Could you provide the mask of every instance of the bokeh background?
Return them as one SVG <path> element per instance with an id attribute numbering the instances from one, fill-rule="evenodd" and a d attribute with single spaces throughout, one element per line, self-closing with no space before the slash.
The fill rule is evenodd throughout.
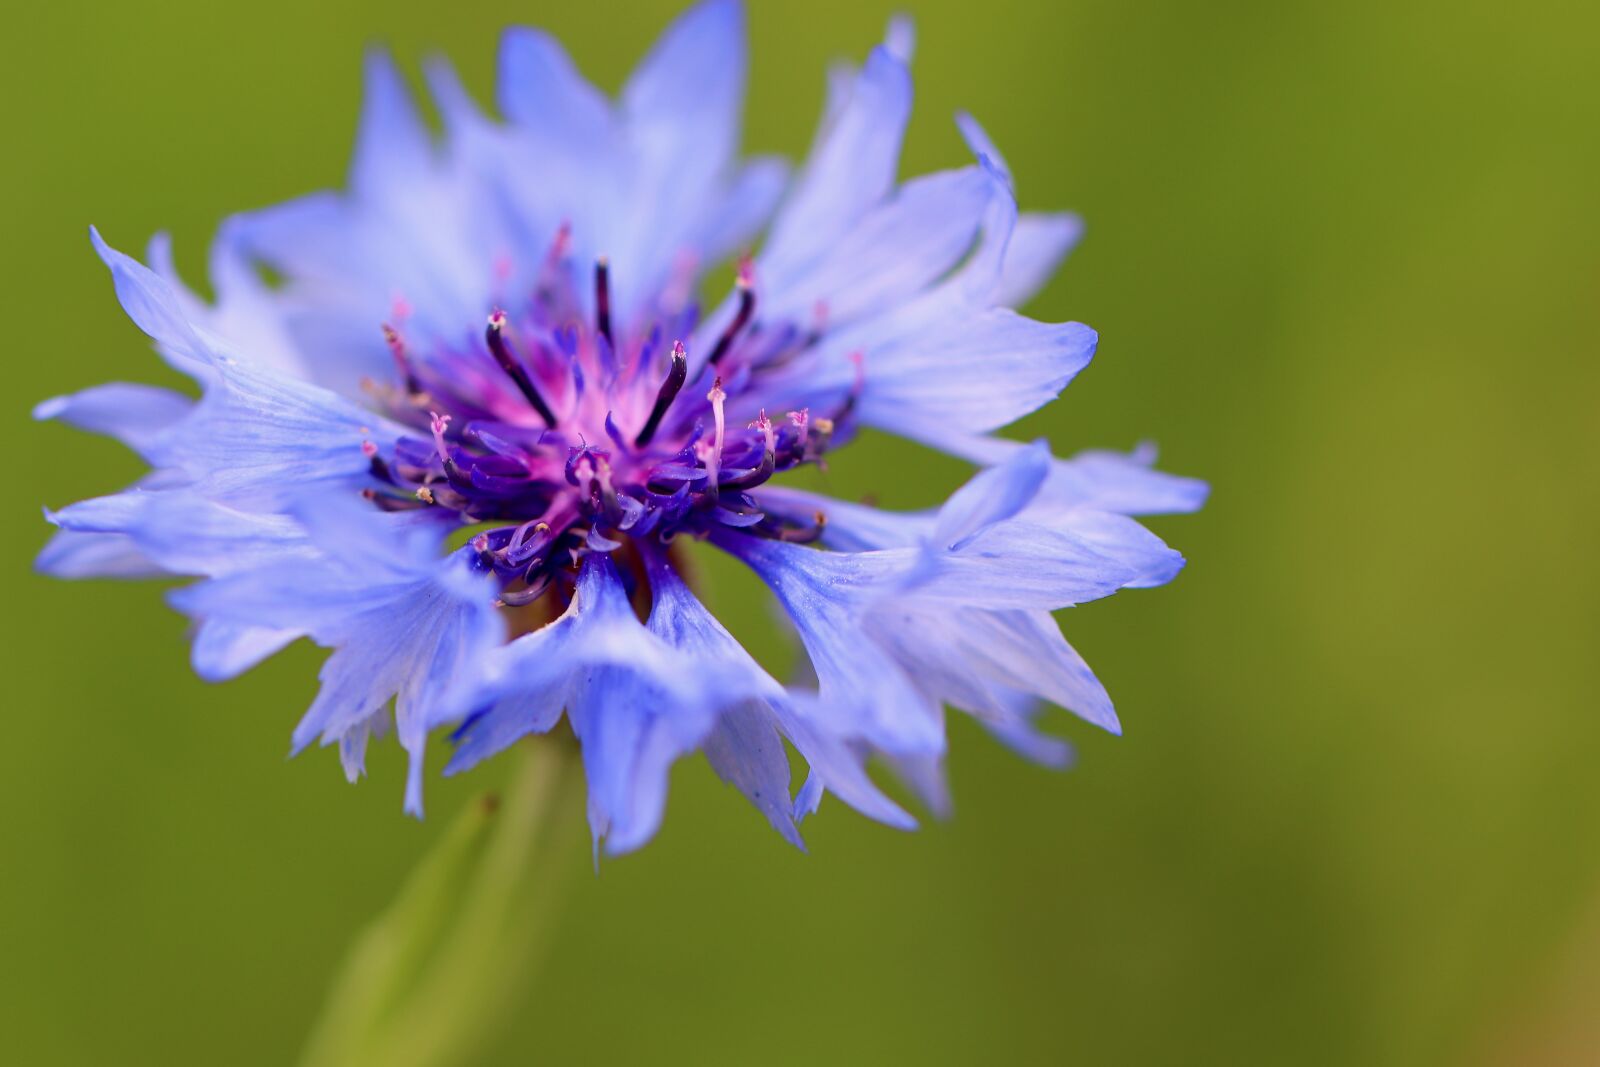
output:
<path id="1" fill-rule="evenodd" d="M 484 1063 L 1600 1063 L 1600 812 L 1596 546 L 1600 305 L 1600 17 L 1589 3 L 905 2 L 919 22 L 918 103 L 903 164 L 908 173 L 964 161 L 950 114 L 970 107 L 1010 156 L 1025 206 L 1081 210 L 1088 239 L 1031 310 L 1097 326 L 1101 352 L 1058 404 L 1016 430 L 1050 436 L 1060 451 L 1159 440 L 1166 468 L 1213 481 L 1207 510 L 1153 524 L 1192 560 L 1176 585 L 1075 609 L 1063 621 L 1117 699 L 1127 736 L 1112 740 L 1059 716 L 1081 759 L 1066 775 L 1023 765 L 965 723 L 954 726 L 955 818 L 903 836 L 829 804 L 807 828 L 811 855 L 792 852 L 698 760 L 679 768 L 665 827 L 652 847 L 592 872 L 576 834 L 562 913 L 540 978 Z M 35 400 L 110 378 L 166 378 L 122 314 L 85 236 L 91 221 L 127 249 L 168 228 L 191 275 L 224 214 L 340 183 L 357 111 L 360 48 L 384 39 L 409 63 L 438 48 L 486 99 L 496 31 L 515 20 L 557 30 L 588 73 L 614 89 L 677 3 L 165 2 L 36 5 L 11 11 L 0 73 L 8 159 L 0 171 L 10 476 L 3 498 L 5 733 L 0 781 L 0 1061 L 22 1064 L 284 1064 L 295 1056 L 345 944 L 464 803 L 506 771 L 431 783 L 429 821 L 401 818 L 399 751 L 384 745 L 361 786 L 347 787 L 328 751 L 285 762 L 288 731 L 314 690 L 315 652 L 301 648 L 220 689 L 187 671 L 183 624 L 151 585 L 49 583 L 27 568 L 48 533 L 38 509 L 121 487 L 138 468 L 116 445 L 27 419 Z M 798 154 L 809 141 L 828 59 L 865 54 L 891 4 L 753 3 L 748 145 Z M 880 439 L 838 455 L 831 487 L 903 507 L 931 504 L 964 477 L 958 464 Z M 708 596 L 766 654 L 782 658 L 756 584 L 714 566 Z"/>

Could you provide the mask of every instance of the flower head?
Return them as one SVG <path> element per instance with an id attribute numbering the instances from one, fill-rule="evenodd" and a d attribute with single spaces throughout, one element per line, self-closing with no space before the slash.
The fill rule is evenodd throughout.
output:
<path id="1" fill-rule="evenodd" d="M 1103 689 L 1056 629 L 1050 611 L 1175 576 L 1183 560 L 1128 515 L 1199 507 L 1204 485 L 1154 472 L 1146 454 L 1053 458 L 1047 448 L 987 436 L 1052 399 L 1091 358 L 1097 337 L 1081 323 L 1043 324 L 1011 311 L 1045 279 L 1079 234 L 1072 216 L 1018 214 L 1009 168 L 970 117 L 959 121 L 975 163 L 897 184 L 898 151 L 910 107 L 910 26 L 897 22 L 860 69 L 836 75 L 812 154 L 793 177 L 779 160 L 737 158 L 744 67 L 741 8 L 709 0 L 672 26 L 613 101 L 590 86 L 549 36 L 517 28 L 502 40 L 497 120 L 484 115 L 439 62 L 427 70 L 446 135 L 431 136 L 387 56 L 368 56 L 365 107 L 348 189 L 228 219 L 212 250 L 213 304 L 194 297 L 174 275 L 164 241 L 152 245 L 149 268 L 95 240 L 127 313 L 200 388 L 200 400 L 140 385 L 112 384 L 41 404 L 36 414 L 115 436 L 154 468 L 131 490 L 49 514 L 59 529 L 39 565 L 61 576 L 181 574 L 201 579 L 171 597 L 195 621 L 194 666 L 205 678 L 229 678 L 301 636 L 333 649 L 293 746 L 335 742 L 353 779 L 370 738 L 393 729 L 413 759 L 405 806 L 421 813 L 423 747 L 433 731 L 451 729 L 451 774 L 566 719 L 582 747 L 594 833 L 613 852 L 640 846 L 660 824 L 670 763 L 697 749 L 788 838 L 828 790 L 875 819 L 912 825 L 864 770 L 879 757 L 936 810 L 943 810 L 944 706 L 962 707 L 1027 756 L 1063 763 L 1064 743 L 1034 729 L 1038 700 L 1053 701 L 1114 732 L 1118 722 Z M 818 464 L 867 425 L 973 460 L 983 469 L 936 512 L 895 515 L 774 485 L 795 468 Z M 815 685 L 787 687 L 758 665 L 698 600 L 680 574 L 678 538 L 702 539 L 743 561 L 773 589 L 806 649 Z M 731 290 L 707 312 L 694 299 L 702 271 L 747 248 L 770 219 L 756 256 L 741 256 Z M 809 764 L 809 780 L 792 801 L 786 742 Z"/>

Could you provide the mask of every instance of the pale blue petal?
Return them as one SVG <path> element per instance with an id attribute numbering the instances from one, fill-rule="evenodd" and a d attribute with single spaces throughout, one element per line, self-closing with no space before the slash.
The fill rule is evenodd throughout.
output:
<path id="1" fill-rule="evenodd" d="M 1085 508 L 1129 515 L 1149 515 L 1193 512 L 1202 506 L 1210 493 L 1206 482 L 1154 470 L 1156 451 L 1152 445 L 1143 445 L 1132 453 L 1089 451 L 1053 461 L 1049 475 L 1033 506 L 1041 512 Z M 1026 444 L 997 437 L 952 438 L 949 451 L 985 465 L 1003 462 Z"/>
<path id="2" fill-rule="evenodd" d="M 288 486 L 303 494 L 319 483 L 354 482 L 367 478 L 371 463 L 360 447 L 365 440 L 387 449 L 403 431 L 397 425 L 326 389 L 220 355 L 215 364 L 218 374 L 180 431 L 165 435 L 150 450 L 151 461 L 186 472 L 203 493 L 238 503 L 281 507 Z"/>
<path id="3" fill-rule="evenodd" d="M 197 335 L 170 286 L 151 270 L 130 257 L 110 247 L 95 228 L 91 227 L 91 240 L 98 254 L 111 271 L 115 290 L 119 302 L 132 321 L 155 342 L 163 355 L 182 371 L 203 378 L 208 372 L 213 357 L 210 349 Z"/>
<path id="4" fill-rule="evenodd" d="M 931 706 L 894 662 L 872 642 L 860 640 L 860 621 L 866 606 L 889 591 L 893 582 L 906 574 L 912 561 L 907 554 L 830 552 L 733 533 L 713 534 L 714 542 L 746 563 L 771 587 L 798 631 L 819 682 L 818 720 L 827 729 L 855 733 L 879 747 L 891 751 L 942 751 L 944 738 L 936 707 Z"/>
<path id="5" fill-rule="evenodd" d="M 309 558 L 314 554 L 301 527 L 285 516 L 244 512 L 232 509 L 185 489 L 152 491 L 136 488 L 119 494 L 77 502 L 47 516 L 56 526 L 75 532 L 126 536 L 143 556 L 169 573 L 216 577 L 287 559 Z"/>
<path id="6" fill-rule="evenodd" d="M 1025 213 L 1019 215 L 1002 265 L 1000 278 L 994 298 L 998 304 L 1015 308 L 1023 307 L 1052 277 L 1062 262 L 1081 240 L 1084 228 L 1081 218 L 1073 213 Z"/>
<path id="7" fill-rule="evenodd" d="M 322 359 L 309 369 L 305 357 L 295 347 L 284 325 L 281 303 L 231 237 L 226 223 L 210 247 L 209 276 L 217 302 L 210 306 L 186 286 L 176 270 L 169 235 L 160 232 L 152 237 L 146 252 L 151 269 L 169 285 L 184 315 L 194 324 L 222 340 L 234 352 L 287 375 L 318 381 L 323 380 L 310 370 L 321 370 L 325 364 L 339 365 L 339 359 Z"/>
<path id="8" fill-rule="evenodd" d="M 793 812 L 797 822 L 816 811 L 825 791 L 830 791 L 861 814 L 898 829 L 916 829 L 916 820 L 880 790 L 866 772 L 864 748 L 830 724 L 834 716 L 823 711 L 816 693 L 792 692 L 787 700 L 774 703 L 772 707 L 785 734 L 806 759 L 811 773 L 794 802 Z"/>
<path id="9" fill-rule="evenodd" d="M 946 549 L 955 548 L 961 540 L 994 523 L 1013 517 L 1035 498 L 1049 472 L 1051 457 L 1047 444 L 1041 440 L 1018 452 L 1004 463 L 980 472 L 954 493 L 940 509 L 932 534 L 934 545 Z"/>
<path id="10" fill-rule="evenodd" d="M 112 437 L 141 454 L 155 441 L 190 413 L 193 403 L 191 399 L 170 390 L 141 384 L 111 383 L 89 388 L 77 393 L 48 399 L 35 406 L 32 417 L 41 420 L 59 420 L 79 429 Z"/>
<path id="11" fill-rule="evenodd" d="M 895 775 L 936 818 L 945 819 L 951 815 L 953 806 L 944 765 L 944 755 L 940 754 L 913 754 L 886 756 L 886 762 Z"/>
<path id="12" fill-rule="evenodd" d="M 915 26 L 913 21 L 908 15 L 898 14 L 891 17 L 886 30 L 884 46 L 888 51 L 903 63 L 909 65 L 914 55 L 915 45 Z"/>
<path id="13" fill-rule="evenodd" d="M 132 538 L 122 534 L 88 533 L 64 529 L 58 531 L 36 557 L 34 567 L 40 573 L 64 579 L 117 578 L 125 579 L 162 577 L 169 573 L 144 553 Z"/>
<path id="14" fill-rule="evenodd" d="M 707 206 L 696 230 L 702 264 L 711 264 L 748 249 L 780 200 L 789 180 L 789 164 L 778 157 L 759 157 L 749 161 L 739 169 L 725 195 Z"/>
<path id="15" fill-rule="evenodd" d="M 825 308 L 829 328 L 838 328 L 904 301 L 950 271 L 966 255 L 979 229 L 990 194 L 990 181 L 980 168 L 970 167 L 918 177 L 902 185 L 891 197 L 869 211 L 807 268 L 782 273 L 765 267 L 757 274 L 763 315 L 807 323 L 819 304 Z"/>
<path id="16" fill-rule="evenodd" d="M 1105 597 L 1141 578 L 1144 556 L 1129 561 L 1108 553 L 1106 545 L 1067 530 L 1014 519 L 981 529 L 962 543 L 960 549 L 925 558 L 912 579 L 917 597 L 995 610 L 1013 608 L 1053 610 Z"/>
<path id="17" fill-rule="evenodd" d="M 1075 751 L 1072 745 L 1064 739 L 1039 731 L 1027 712 L 1020 712 L 1016 717 L 998 722 L 983 722 L 984 726 L 989 733 L 1013 751 L 1031 761 L 1051 769 L 1064 770 L 1072 766 L 1075 760 Z M 1020 695 L 1016 703 L 1020 709 L 1037 706 L 1037 702 Z"/>
<path id="18" fill-rule="evenodd" d="M 791 844 L 803 849 L 804 845 L 796 827 L 790 793 L 790 766 L 777 720 L 767 703 L 747 700 L 724 710 L 702 746 L 709 763 L 722 781 L 737 788 Z"/>
<path id="19" fill-rule="evenodd" d="M 867 211 L 885 197 L 893 184 L 912 97 L 910 76 L 904 63 L 883 47 L 875 48 L 829 122 L 775 221 L 758 265 L 761 275 L 776 280 L 795 275 L 835 245 Z"/>
<path id="20" fill-rule="evenodd" d="M 604 95 L 582 77 L 560 44 L 545 32 L 520 26 L 506 30 L 501 40 L 496 101 L 501 114 L 524 131 L 537 137 L 542 142 L 580 144 L 607 137 L 611 123 L 611 108 Z"/>
<path id="21" fill-rule="evenodd" d="M 381 198 L 401 193 L 431 170 L 434 156 L 431 137 L 415 105 L 412 94 L 387 49 L 371 46 L 364 57 L 364 93 L 360 122 L 350 170 L 350 187 L 357 196 Z"/>
<path id="22" fill-rule="evenodd" d="M 1034 321 L 1002 308 L 992 308 L 923 334 L 882 339 L 882 343 L 864 345 L 868 386 L 859 405 L 861 419 L 869 424 L 938 446 L 948 433 L 984 433 L 1016 421 L 1054 399 L 1091 360 L 1097 344 L 1097 332 L 1080 323 L 1049 324 Z"/>
<path id="23" fill-rule="evenodd" d="M 235 677 L 275 654 L 301 636 L 301 632 L 244 625 L 222 620 L 201 620 L 195 629 L 191 653 L 191 663 L 197 675 L 209 682 L 219 682 Z"/>

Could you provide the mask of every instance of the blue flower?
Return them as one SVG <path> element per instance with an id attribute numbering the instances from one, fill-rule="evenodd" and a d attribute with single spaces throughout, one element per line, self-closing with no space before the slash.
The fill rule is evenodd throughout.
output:
<path id="1" fill-rule="evenodd" d="M 360 776 L 368 740 L 393 730 L 410 757 L 405 809 L 421 814 L 424 744 L 448 729 L 453 774 L 565 721 L 581 745 L 595 842 L 614 854 L 641 846 L 660 826 L 672 762 L 697 750 L 790 841 L 826 793 L 891 826 L 915 825 L 867 772 L 882 763 L 935 812 L 946 810 L 944 709 L 964 709 L 1024 756 L 1060 766 L 1071 750 L 1035 725 L 1046 702 L 1114 732 L 1121 728 L 1104 689 L 1059 632 L 1051 611 L 1173 578 L 1184 561 L 1131 516 L 1198 509 L 1206 486 L 1154 470 L 1149 452 L 1053 458 L 1048 448 L 991 435 L 1053 399 L 1093 356 L 1097 335 L 1082 323 L 1044 324 L 1013 311 L 1047 279 L 1081 232 L 1073 215 L 1018 213 L 1010 168 L 973 119 L 958 118 L 974 163 L 900 183 L 895 178 L 911 103 L 909 23 L 897 22 L 860 68 L 835 71 L 812 152 L 793 175 L 781 160 L 739 158 L 738 137 L 745 64 L 741 7 L 709 0 L 672 26 L 613 101 L 590 85 L 548 35 L 514 28 L 502 39 L 496 119 L 483 113 L 440 61 L 426 68 L 445 133 L 431 135 L 387 55 L 368 55 L 364 111 L 347 188 L 227 219 L 211 251 L 212 303 L 183 286 L 159 237 L 143 265 L 92 236 L 127 313 L 199 395 L 114 383 L 41 403 L 35 415 L 118 438 L 152 467 L 135 487 L 46 513 L 58 530 L 37 565 L 62 577 L 181 575 L 198 579 L 170 597 L 194 622 L 193 666 L 206 679 L 230 678 L 302 636 L 330 649 L 316 699 L 293 733 L 293 748 L 337 743 L 348 776 Z M 820 463 L 863 426 L 888 431 L 973 462 L 980 470 L 937 511 L 895 514 L 774 485 L 785 472 Z M 747 564 L 775 593 L 806 652 L 811 678 L 785 684 L 762 669 L 700 602 L 682 577 L 680 538 L 704 540 Z M 740 256 L 734 289 L 704 314 L 695 299 L 704 272 L 758 241 L 759 254 Z M 797 796 L 790 779 L 791 747 L 809 768 Z"/>

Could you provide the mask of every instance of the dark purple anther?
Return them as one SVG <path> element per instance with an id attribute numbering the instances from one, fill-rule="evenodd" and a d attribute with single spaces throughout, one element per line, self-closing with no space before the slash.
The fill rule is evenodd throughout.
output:
<path id="1" fill-rule="evenodd" d="M 741 264 L 737 285 L 739 305 L 734 319 L 717 340 L 709 358 L 709 363 L 714 366 L 726 355 L 739 332 L 743 330 L 752 317 L 755 304 L 753 281 L 750 275 L 748 264 Z"/>
<path id="2" fill-rule="evenodd" d="M 411 363 L 403 341 L 395 329 L 385 323 L 382 328 L 385 339 L 409 396 L 418 397 L 423 394 L 423 389 Z"/>
<path id="3" fill-rule="evenodd" d="M 608 346 L 613 346 L 610 305 L 609 270 L 608 260 L 602 256 L 596 261 L 595 276 L 595 292 L 597 332 L 605 341 Z"/>
<path id="4" fill-rule="evenodd" d="M 537 411 L 548 427 L 554 428 L 557 424 L 557 419 L 540 394 L 525 369 L 516 359 L 509 347 L 504 331 L 506 319 L 503 312 L 497 310 L 490 315 L 486 333 L 487 344 L 496 362 L 513 381 L 531 406 Z"/>
<path id="5" fill-rule="evenodd" d="M 662 419 L 685 382 L 687 374 L 687 363 L 686 352 L 681 341 L 675 341 L 668 375 L 661 386 L 651 412 L 644 426 L 635 438 L 635 446 L 642 447 L 648 444 L 658 429 Z"/>

